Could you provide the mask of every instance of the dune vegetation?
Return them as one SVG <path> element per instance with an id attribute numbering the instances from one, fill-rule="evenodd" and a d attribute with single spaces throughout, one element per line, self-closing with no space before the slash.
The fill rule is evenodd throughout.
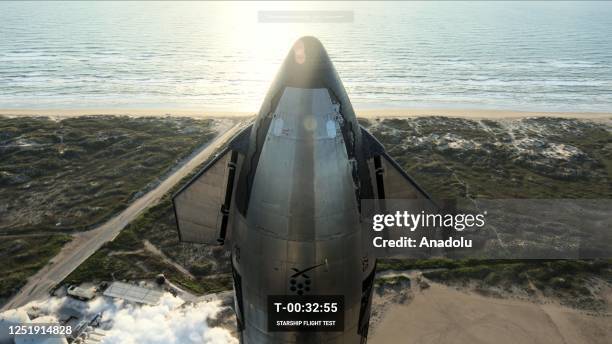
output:
<path id="1" fill-rule="evenodd" d="M 386 147 L 391 155 L 428 190 L 435 196 L 441 198 L 465 197 L 467 192 L 473 197 L 575 197 L 596 198 L 610 195 L 610 174 L 612 163 L 610 147 L 612 136 L 605 125 L 577 120 L 538 118 L 505 122 L 481 121 L 437 117 L 409 119 L 382 119 L 378 121 L 361 120 Z M 94 280 L 151 278 L 162 271 L 175 283 L 197 294 L 231 289 L 231 279 L 227 254 L 222 248 L 179 243 L 169 194 L 159 204 L 145 213 L 122 232 L 116 240 L 106 245 L 70 276 L 66 281 L 72 283 Z M 464 283 L 482 281 L 481 287 L 506 289 L 515 284 L 527 293 L 540 289 L 568 300 L 574 295 L 581 295 L 581 306 L 593 308 L 599 304 L 595 289 L 580 287 L 593 278 L 608 280 L 611 264 L 606 261 L 504 261 L 431 259 L 427 260 L 381 260 L 378 265 L 379 271 L 417 269 L 426 271 L 425 278 L 444 283 Z M 146 251 L 145 239 L 160 249 L 165 255 L 187 269 L 188 275 L 169 264 L 153 257 Z M 548 164 L 556 166 L 554 170 L 543 167 Z"/>
<path id="2" fill-rule="evenodd" d="M 18 290 L 30 276 L 47 263 L 71 239 L 70 234 L 90 229 L 128 206 L 130 202 L 154 186 L 181 161 L 210 141 L 216 134 L 215 121 L 168 117 L 87 116 L 57 120 L 47 117 L 0 117 L 0 257 L 4 263 L 0 268 L 0 303 Z"/>
<path id="3" fill-rule="evenodd" d="M 409 119 L 396 119 L 360 120 L 384 144 L 388 152 L 436 199 L 468 198 L 529 198 L 612 199 L 612 134 L 609 122 L 604 123 L 571 119 L 542 117 L 510 120 L 476 120 L 436 117 L 424 117 Z M 605 302 L 600 293 L 602 287 L 612 285 L 612 260 L 478 260 L 423 259 L 419 260 L 380 260 L 377 270 L 422 270 L 425 277 L 437 282 L 458 286 L 467 286 L 486 295 L 499 296 L 510 294 L 531 296 L 540 295 L 557 299 L 568 306 L 599 311 L 605 307 Z"/>

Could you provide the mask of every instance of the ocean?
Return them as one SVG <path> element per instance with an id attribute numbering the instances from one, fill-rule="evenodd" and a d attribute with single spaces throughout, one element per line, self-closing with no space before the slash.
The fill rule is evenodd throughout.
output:
<path id="1" fill-rule="evenodd" d="M 587 112 L 612 112 L 612 2 L 453 2 L 429 3 L 412 1 L 376 3 L 360 2 L 271 3 L 137 2 L 124 3 L 100 1 L 68 2 L 12 2 L 0 1 L 0 109 L 68 109 L 123 108 L 204 109 L 234 111 L 257 111 L 275 73 L 295 40 L 304 35 L 317 36 L 326 47 L 356 108 L 436 108 Z M 259 21 L 261 11 L 271 10 L 350 11 L 350 21 L 269 23 Z"/>

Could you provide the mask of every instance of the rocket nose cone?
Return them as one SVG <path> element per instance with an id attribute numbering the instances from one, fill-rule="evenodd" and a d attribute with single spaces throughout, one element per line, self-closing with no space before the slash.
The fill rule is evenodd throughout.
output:
<path id="1" fill-rule="evenodd" d="M 297 40 L 294 44 L 290 53 L 290 58 L 293 54 L 293 62 L 298 65 L 303 65 L 306 67 L 316 67 L 322 64 L 328 64 L 329 58 L 325 49 L 319 40 L 314 37 L 306 36 Z"/>
<path id="2" fill-rule="evenodd" d="M 334 77 L 335 71 L 333 66 L 325 49 L 319 40 L 314 37 L 307 36 L 299 39 L 295 42 L 286 58 L 280 73 L 281 79 L 284 79 L 286 85 L 290 86 L 307 88 L 320 87 L 323 80 Z"/>

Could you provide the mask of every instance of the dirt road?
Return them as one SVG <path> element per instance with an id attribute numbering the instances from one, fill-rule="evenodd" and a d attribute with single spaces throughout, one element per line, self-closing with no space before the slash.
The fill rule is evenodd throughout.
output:
<path id="1" fill-rule="evenodd" d="M 245 126 L 247 122 L 243 121 L 231 127 L 220 128 L 220 134 L 206 147 L 177 169 L 156 187 L 136 200 L 127 208 L 106 222 L 92 230 L 73 235 L 73 240 L 62 248 L 59 254 L 52 259 L 47 265 L 30 278 L 24 287 L 8 302 L 4 306 L 1 311 L 22 306 L 31 301 L 47 297 L 50 290 L 58 284 L 105 243 L 114 239 L 126 225 L 135 219 L 147 208 L 154 205 L 183 178 L 188 175 L 191 171 L 209 158 L 222 146 L 226 143 Z"/>

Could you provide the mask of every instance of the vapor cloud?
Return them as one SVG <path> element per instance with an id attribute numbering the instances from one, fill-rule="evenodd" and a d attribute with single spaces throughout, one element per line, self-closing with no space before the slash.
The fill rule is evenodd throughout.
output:
<path id="1" fill-rule="evenodd" d="M 190 305 L 184 305 L 182 300 L 167 293 L 162 296 L 159 304 L 154 306 L 132 304 L 121 300 L 114 300 L 100 296 L 87 304 L 67 298 L 53 298 L 40 302 L 33 302 L 19 309 L 0 313 L 0 319 L 11 320 L 18 322 L 22 321 L 27 313 L 44 316 L 47 320 L 60 317 L 56 314 L 66 308 L 77 309 L 80 313 L 92 315 L 102 313 L 102 323 L 101 328 L 108 331 L 102 341 L 103 344 L 191 344 L 237 344 L 238 342 L 227 329 L 209 326 L 207 320 L 214 319 L 224 307 L 218 302 L 202 302 Z"/>
<path id="2" fill-rule="evenodd" d="M 102 342 L 104 344 L 128 344 L 147 343 L 151 344 L 194 343 L 218 344 L 239 343 L 236 339 L 232 337 L 229 331 L 221 328 L 210 328 L 207 323 L 207 319 L 216 317 L 221 309 L 219 302 L 204 302 L 188 306 L 180 307 L 183 301 L 166 293 L 162 298 L 160 304 L 155 306 L 136 306 L 127 304 L 120 300 L 111 304 L 101 305 L 91 305 L 104 310 L 104 319 L 113 318 L 114 325 Z M 103 300 L 98 302 L 107 303 Z"/>

